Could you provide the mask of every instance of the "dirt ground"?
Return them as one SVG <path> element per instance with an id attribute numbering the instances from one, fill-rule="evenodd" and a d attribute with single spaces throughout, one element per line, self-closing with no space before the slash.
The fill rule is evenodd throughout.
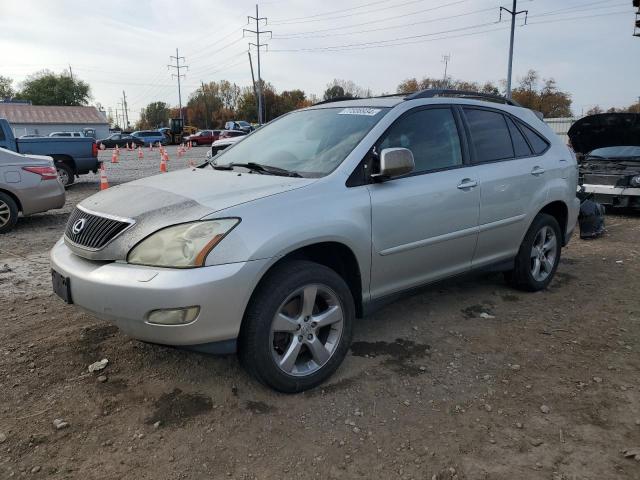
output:
<path id="1" fill-rule="evenodd" d="M 111 479 L 279 479 L 283 478 L 356 479 L 640 479 L 640 462 L 622 455 L 625 449 L 640 448 L 640 244 L 640 216 L 618 214 L 607 217 L 608 235 L 592 242 L 574 238 L 564 253 L 557 276 L 547 291 L 529 295 L 506 287 L 500 275 L 479 276 L 438 285 L 357 322 L 352 351 L 334 377 L 321 388 L 299 395 L 281 395 L 262 387 L 245 374 L 234 357 L 216 357 L 136 342 L 113 327 L 61 302 L 51 292 L 47 252 L 62 233 L 66 218 L 75 203 L 98 190 L 95 176 L 69 188 L 66 208 L 20 220 L 14 232 L 0 237 L 0 478 Z M 109 362 L 104 371 L 89 373 L 87 366 L 106 357 Z M 57 419 L 67 423 L 58 429 L 53 422 Z"/>

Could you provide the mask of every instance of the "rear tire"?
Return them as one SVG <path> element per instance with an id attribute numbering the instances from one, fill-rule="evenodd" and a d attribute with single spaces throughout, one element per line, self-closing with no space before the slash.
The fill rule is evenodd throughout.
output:
<path id="1" fill-rule="evenodd" d="M 560 259 L 562 243 L 560 226 L 555 218 L 547 214 L 540 213 L 534 219 L 523 240 L 515 260 L 514 270 L 505 273 L 505 279 L 514 287 L 521 290 L 533 292 L 545 289 L 553 279 Z"/>
<path id="2" fill-rule="evenodd" d="M 61 182 L 65 188 L 73 184 L 75 180 L 75 176 L 73 170 L 69 166 L 64 163 L 60 162 L 56 162 L 55 166 L 59 177 Z"/>
<path id="3" fill-rule="evenodd" d="M 245 369 L 262 383 L 280 392 L 289 393 L 301 392 L 319 385 L 334 373 L 345 357 L 350 346 L 355 315 L 355 306 L 351 291 L 342 277 L 327 267 L 313 262 L 296 260 L 277 266 L 261 283 L 248 306 L 239 338 L 239 358 Z"/>
<path id="4" fill-rule="evenodd" d="M 17 221 L 19 211 L 16 202 L 7 194 L 0 192 L 0 234 L 9 232 L 15 225 Z"/>

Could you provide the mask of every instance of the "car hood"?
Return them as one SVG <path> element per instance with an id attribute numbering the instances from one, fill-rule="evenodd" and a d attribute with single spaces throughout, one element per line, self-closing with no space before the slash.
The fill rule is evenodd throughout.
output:
<path id="1" fill-rule="evenodd" d="M 68 242 L 69 247 L 77 254 L 85 258 L 109 261 L 126 259 L 126 255 L 133 246 L 152 233 L 167 226 L 197 220 L 227 208 L 310 185 L 314 179 L 275 176 L 235 171 L 219 171 L 204 167 L 177 171 L 173 173 L 157 175 L 107 189 L 84 200 L 79 204 L 80 208 L 93 214 L 133 222 L 133 226 L 98 251 L 88 250 Z"/>
<path id="2" fill-rule="evenodd" d="M 600 148 L 614 146 L 636 146 L 640 145 L 640 114 L 628 113 L 611 113 L 607 114 L 602 114 L 590 115 L 582 118 L 575 122 L 568 131 L 568 135 L 575 153 L 585 154 L 595 149 Z"/>

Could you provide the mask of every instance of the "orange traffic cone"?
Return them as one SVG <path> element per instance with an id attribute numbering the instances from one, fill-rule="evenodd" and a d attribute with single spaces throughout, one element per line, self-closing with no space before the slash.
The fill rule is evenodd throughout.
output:
<path id="1" fill-rule="evenodd" d="M 101 163 L 100 172 L 100 190 L 105 190 L 109 188 L 109 185 L 107 179 L 105 165 L 104 163 Z"/>
<path id="2" fill-rule="evenodd" d="M 119 156 L 120 154 L 120 150 L 118 145 L 116 145 L 115 150 L 116 154 Z"/>
<path id="3" fill-rule="evenodd" d="M 138 147 L 138 153 L 137 155 L 139 160 L 143 159 L 144 157 L 143 151 L 141 147 Z"/>
<path id="4" fill-rule="evenodd" d="M 165 161 L 168 163 L 170 159 L 170 158 L 167 151 L 165 150 L 164 149 L 163 154 L 165 158 Z"/>
<path id="5" fill-rule="evenodd" d="M 118 156 L 118 154 L 116 150 L 115 150 L 112 152 L 111 163 L 119 163 Z"/>
<path id="6" fill-rule="evenodd" d="M 166 159 L 164 155 L 161 155 L 160 171 L 161 173 L 165 173 L 167 172 L 167 168 Z"/>
<path id="7" fill-rule="evenodd" d="M 153 144 L 151 141 L 149 144 L 149 151 L 153 151 Z"/>

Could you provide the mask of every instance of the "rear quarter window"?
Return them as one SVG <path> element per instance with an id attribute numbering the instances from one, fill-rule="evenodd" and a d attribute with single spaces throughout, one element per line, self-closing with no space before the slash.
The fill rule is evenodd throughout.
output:
<path id="1" fill-rule="evenodd" d="M 524 123 L 518 122 L 534 152 L 537 155 L 544 153 L 546 151 L 550 144 L 547 140 Z"/>

